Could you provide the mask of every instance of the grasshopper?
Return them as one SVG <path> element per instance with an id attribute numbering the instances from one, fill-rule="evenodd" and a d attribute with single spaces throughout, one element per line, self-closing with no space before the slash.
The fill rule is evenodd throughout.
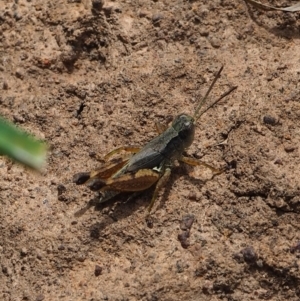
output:
<path id="1" fill-rule="evenodd" d="M 211 169 L 215 175 L 222 173 L 224 170 L 219 170 L 205 163 L 195 159 L 184 156 L 183 153 L 192 143 L 194 139 L 195 127 L 196 122 L 203 114 L 238 87 L 234 87 L 222 95 L 202 112 L 199 111 L 205 103 L 209 94 L 217 80 L 220 76 L 223 69 L 223 65 L 218 72 L 205 95 L 196 108 L 193 116 L 182 113 L 175 118 L 169 128 L 165 129 L 157 125 L 159 135 L 150 141 L 142 148 L 136 147 L 121 147 L 112 151 L 104 157 L 105 161 L 104 165 L 100 168 L 90 172 L 82 172 L 74 175 L 73 182 L 78 185 L 83 184 L 87 184 L 92 191 L 101 191 L 101 196 L 98 203 L 102 203 L 112 198 L 122 192 L 139 192 L 147 189 L 154 185 L 156 185 L 148 210 L 149 215 L 154 204 L 160 189 L 164 187 L 171 174 L 171 168 L 176 160 L 195 166 L 202 165 Z M 128 154 L 119 158 L 109 160 L 110 157 L 125 150 Z"/>

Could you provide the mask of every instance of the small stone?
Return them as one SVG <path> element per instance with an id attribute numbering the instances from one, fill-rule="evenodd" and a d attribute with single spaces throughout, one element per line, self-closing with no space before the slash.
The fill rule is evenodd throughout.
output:
<path id="1" fill-rule="evenodd" d="M 263 266 L 263 262 L 260 258 L 259 261 L 258 259 L 256 263 L 258 267 L 262 268 Z"/>
<path id="2" fill-rule="evenodd" d="M 188 199 L 196 201 L 197 199 L 197 194 L 194 192 L 190 191 L 188 195 Z"/>
<path id="3" fill-rule="evenodd" d="M 209 35 L 209 31 L 207 29 L 203 28 L 201 28 L 199 32 L 201 36 L 206 37 L 210 36 Z"/>
<path id="4" fill-rule="evenodd" d="M 57 187 L 58 195 L 59 196 L 63 194 L 66 190 L 66 188 L 63 184 L 59 184 Z"/>
<path id="5" fill-rule="evenodd" d="M 153 227 L 154 222 L 152 217 L 150 216 L 149 215 L 146 219 L 146 223 L 148 228 L 152 229 Z"/>
<path id="6" fill-rule="evenodd" d="M 104 1 L 102 0 L 92 0 L 92 6 L 94 10 L 100 11 L 102 8 L 104 4 Z"/>
<path id="7" fill-rule="evenodd" d="M 190 231 L 188 230 L 186 231 L 181 232 L 183 233 L 178 234 L 178 240 L 180 241 L 181 245 L 184 249 L 186 249 L 190 246 L 189 237 L 190 235 Z"/>
<path id="8" fill-rule="evenodd" d="M 267 115 L 263 117 L 263 121 L 265 124 L 272 125 L 272 126 L 276 125 L 277 121 L 276 118 L 273 117 L 269 115 Z"/>
<path id="9" fill-rule="evenodd" d="M 18 21 L 22 19 L 22 14 L 21 16 L 20 12 L 15 12 L 14 15 L 15 20 Z"/>
<path id="10" fill-rule="evenodd" d="M 20 253 L 22 257 L 25 257 L 28 253 L 27 249 L 25 247 L 23 248 L 22 248 Z"/>
<path id="11" fill-rule="evenodd" d="M 16 114 L 13 115 L 13 117 L 15 122 L 24 123 L 25 121 L 25 119 L 20 115 L 16 113 Z"/>
<path id="12" fill-rule="evenodd" d="M 274 164 L 279 165 L 283 165 L 283 161 L 282 160 L 278 158 L 278 160 L 277 158 L 274 162 Z"/>
<path id="13" fill-rule="evenodd" d="M 154 24 L 158 24 L 163 18 L 163 15 L 160 13 L 156 13 L 155 14 L 154 13 L 152 17 L 152 21 Z"/>
<path id="14" fill-rule="evenodd" d="M 102 273 L 103 268 L 101 266 L 97 265 L 95 265 L 94 275 L 97 277 L 101 275 Z"/>
<path id="15" fill-rule="evenodd" d="M 65 246 L 63 245 L 59 245 L 58 248 L 59 251 L 61 251 L 65 250 Z"/>
<path id="16" fill-rule="evenodd" d="M 5 274 L 7 276 L 11 276 L 12 275 L 12 271 L 9 267 L 3 266 L 2 265 L 2 270 L 3 274 Z"/>
<path id="17" fill-rule="evenodd" d="M 251 247 L 247 247 L 242 250 L 241 249 L 241 253 L 243 256 L 244 260 L 248 263 L 252 263 L 256 261 L 257 257 L 257 256 L 253 247 L 249 246 Z"/>
<path id="18" fill-rule="evenodd" d="M 71 48 L 64 49 L 61 54 L 60 57 L 61 61 L 65 64 L 69 64 L 73 65 L 75 61 L 76 61 L 78 57 L 78 53 L 70 47 Z"/>
<path id="19" fill-rule="evenodd" d="M 284 150 L 288 153 L 295 151 L 297 148 L 297 146 L 295 145 L 286 145 L 284 148 Z"/>
<path id="20" fill-rule="evenodd" d="M 290 252 L 292 253 L 299 252 L 300 250 L 300 241 L 297 242 L 297 243 L 290 248 Z"/>
<path id="21" fill-rule="evenodd" d="M 190 230 L 195 219 L 195 216 L 192 214 L 188 214 L 184 216 L 181 221 L 180 226 L 181 230 Z"/>
<path id="22" fill-rule="evenodd" d="M 105 112 L 106 113 L 109 115 L 110 115 L 114 112 L 114 108 L 112 104 L 110 102 L 106 101 L 105 103 L 104 101 L 103 108 L 103 109 Z"/>
<path id="23" fill-rule="evenodd" d="M 139 17 L 142 18 L 147 17 L 148 16 L 148 12 L 147 11 L 143 11 L 143 10 L 139 12 Z"/>
<path id="24" fill-rule="evenodd" d="M 24 74 L 22 70 L 18 68 L 15 73 L 15 75 L 17 78 L 24 79 Z"/>
<path id="25" fill-rule="evenodd" d="M 216 48 L 220 48 L 221 44 L 221 42 L 218 38 L 214 37 L 211 37 L 213 38 L 210 38 L 210 42 L 212 46 L 212 47 Z"/>
<path id="26" fill-rule="evenodd" d="M 84 254 L 79 254 L 77 258 L 78 261 L 80 262 L 84 262 L 86 258 L 85 258 Z"/>

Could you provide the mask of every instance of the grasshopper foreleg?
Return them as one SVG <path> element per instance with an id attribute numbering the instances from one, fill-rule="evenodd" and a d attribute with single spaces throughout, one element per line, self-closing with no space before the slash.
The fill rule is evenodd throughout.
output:
<path id="1" fill-rule="evenodd" d="M 194 166 L 203 166 L 208 168 L 213 172 L 213 176 L 219 175 L 225 171 L 224 169 L 218 169 L 206 163 L 196 159 L 183 156 L 178 160 L 189 165 Z"/>

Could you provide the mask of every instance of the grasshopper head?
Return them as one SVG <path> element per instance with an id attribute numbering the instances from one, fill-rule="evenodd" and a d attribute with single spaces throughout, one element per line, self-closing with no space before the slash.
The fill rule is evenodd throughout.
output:
<path id="1" fill-rule="evenodd" d="M 182 141 L 185 148 L 189 147 L 192 143 L 194 139 L 195 127 L 194 122 L 194 118 L 186 114 L 179 114 L 174 120 L 172 124 L 172 126 L 178 133 L 178 135 Z"/>

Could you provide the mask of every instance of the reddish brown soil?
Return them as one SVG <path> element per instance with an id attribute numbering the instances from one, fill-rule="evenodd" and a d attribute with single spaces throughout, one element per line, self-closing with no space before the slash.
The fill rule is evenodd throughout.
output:
<path id="1" fill-rule="evenodd" d="M 244 300 L 300 300 L 299 250 L 300 176 L 299 168 L 300 68 L 300 14 L 258 11 L 241 1 L 148 1 L 142 0 L 106 2 L 101 9 L 101 2 L 81 1 L 11 1 L 5 0 L 0 2 L 0 114 L 49 143 L 51 147 L 47 166 L 41 175 L 33 173 L 5 158 L 0 159 L 1 186 L 0 191 L 1 210 L 0 255 L 0 299 L 5 301 L 30 300 Z M 187 153 L 217 167 L 229 166 L 226 172 L 212 179 L 210 171 L 204 168 L 175 167 L 168 185 L 160 195 L 153 212 L 153 227 L 149 228 L 145 221 L 146 208 L 151 198 L 151 190 L 128 202 L 125 197 L 119 197 L 85 213 L 78 219 L 73 215 L 96 195 L 85 187 L 72 184 L 72 174 L 93 169 L 101 164 L 96 158 L 122 145 L 143 145 L 156 135 L 155 122 L 167 123 L 170 117 L 182 112 L 191 113 L 221 65 L 226 66 L 212 93 L 215 98 L 232 86 L 238 85 L 238 90 L 205 114 L 198 124 L 194 143 Z M 181 227 L 181 219 L 188 214 L 196 217 L 187 239 Z M 267 2 L 272 5 L 292 4 L 280 0 Z"/>

